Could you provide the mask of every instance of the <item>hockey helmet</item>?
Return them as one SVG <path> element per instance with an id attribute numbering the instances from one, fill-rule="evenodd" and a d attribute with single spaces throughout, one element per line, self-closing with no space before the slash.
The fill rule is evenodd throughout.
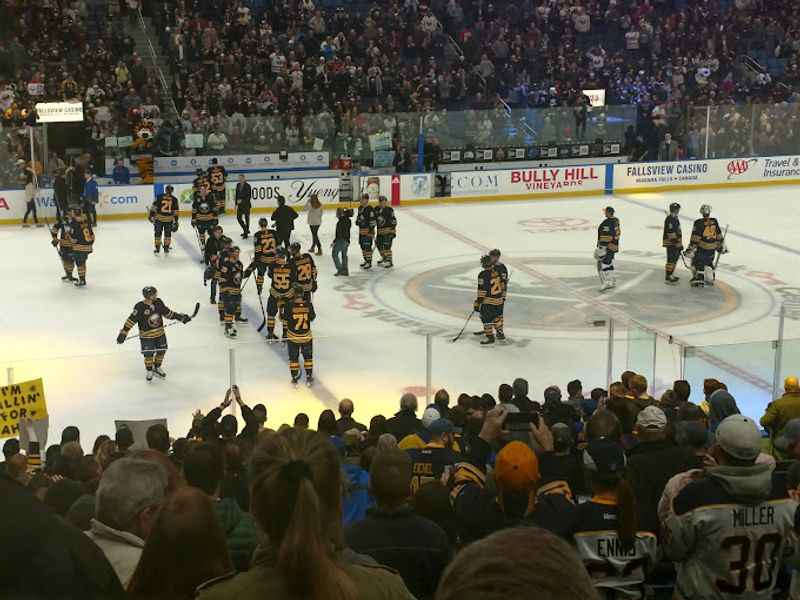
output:
<path id="1" fill-rule="evenodd" d="M 147 286 L 142 289 L 142 293 L 143 297 L 147 299 L 148 298 L 154 297 L 157 295 L 157 291 L 155 287 L 151 286 Z"/>
<path id="2" fill-rule="evenodd" d="M 481 257 L 480 261 L 481 267 L 486 268 L 490 267 L 492 263 L 492 259 L 489 255 L 485 255 Z"/>
<path id="3" fill-rule="evenodd" d="M 700 213 L 702 216 L 707 217 L 711 214 L 711 210 L 712 210 L 711 206 L 707 204 L 703 204 L 700 208 Z"/>
<path id="4" fill-rule="evenodd" d="M 611 206 L 607 206 L 604 210 L 605 214 L 612 216 L 615 214 L 615 209 Z"/>
<path id="5" fill-rule="evenodd" d="M 261 217 L 258 222 L 259 227 L 267 227 L 269 222 L 267 218 Z"/>
<path id="6" fill-rule="evenodd" d="M 292 242 L 294 243 L 291 243 L 289 248 L 292 255 L 299 254 L 301 250 L 301 244 L 297 242 Z"/>
<path id="7" fill-rule="evenodd" d="M 226 246 L 232 244 L 232 239 L 229 237 L 223 235 L 220 239 L 223 245 Z"/>
<path id="8" fill-rule="evenodd" d="M 281 259 L 286 260 L 288 255 L 286 249 L 282 247 L 281 247 L 276 250 L 276 255 L 278 259 Z"/>
<path id="9" fill-rule="evenodd" d="M 201 176 L 205 173 L 204 172 L 202 168 L 197 168 L 195 172 L 195 175 L 197 176 Z"/>
<path id="10" fill-rule="evenodd" d="M 489 254 L 490 257 L 494 257 L 498 258 L 501 256 L 501 252 L 499 249 L 495 248 L 490 251 Z"/>
<path id="11" fill-rule="evenodd" d="M 679 203 L 674 202 L 669 205 L 669 209 L 670 213 L 676 213 L 680 211 L 681 207 Z"/>
<path id="12" fill-rule="evenodd" d="M 231 254 L 236 254 L 240 253 L 240 248 L 237 246 L 232 246 L 230 249 Z"/>

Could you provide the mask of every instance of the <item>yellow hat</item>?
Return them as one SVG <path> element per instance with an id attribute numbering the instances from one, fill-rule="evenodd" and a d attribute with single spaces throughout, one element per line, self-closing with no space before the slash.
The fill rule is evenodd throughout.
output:
<path id="1" fill-rule="evenodd" d="M 800 383 L 798 383 L 798 376 L 789 376 L 785 378 L 784 384 L 784 388 L 786 392 L 798 391 L 800 388 Z"/>

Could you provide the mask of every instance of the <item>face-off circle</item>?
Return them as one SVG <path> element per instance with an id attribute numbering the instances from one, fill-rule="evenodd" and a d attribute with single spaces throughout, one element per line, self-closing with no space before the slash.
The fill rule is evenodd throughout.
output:
<path id="1" fill-rule="evenodd" d="M 683 328 L 705 333 L 729 329 L 755 322 L 770 315 L 775 303 L 773 296 L 760 284 L 735 274 L 721 271 L 714 287 L 700 289 L 688 288 L 689 271 L 680 270 L 681 285 L 675 286 L 664 285 L 664 259 L 659 255 L 625 257 L 616 261 L 617 287 L 600 295 L 595 261 L 581 253 L 529 256 L 510 253 L 511 258 L 506 264 L 510 271 L 509 295 L 505 313 L 509 326 L 523 333 L 549 332 L 584 333 L 595 328 L 591 323 L 603 317 L 603 311 L 587 299 L 597 299 L 638 321 L 671 333 Z M 371 289 L 378 303 L 392 312 L 440 326 L 446 326 L 463 319 L 476 296 L 477 276 L 480 270 L 475 260 L 466 260 L 462 256 L 415 263 L 375 281 Z M 560 283 L 575 291 L 573 295 Z M 536 273 L 544 274 L 544 279 L 537 278 Z"/>

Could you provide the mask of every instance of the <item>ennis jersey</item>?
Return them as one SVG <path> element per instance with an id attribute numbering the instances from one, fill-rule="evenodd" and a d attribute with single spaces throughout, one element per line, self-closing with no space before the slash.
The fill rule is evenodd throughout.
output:
<path id="1" fill-rule="evenodd" d="M 680 222 L 679 218 L 675 216 L 670 215 L 666 217 L 664 224 L 662 245 L 665 247 L 683 247 Z"/>
<path id="2" fill-rule="evenodd" d="M 264 264 L 269 265 L 275 262 L 276 258 L 277 243 L 274 230 L 269 229 L 265 231 L 259 230 L 254 235 L 255 261 Z"/>
<path id="3" fill-rule="evenodd" d="M 365 207 L 359 206 L 356 220 L 356 224 L 359 229 L 359 235 L 364 236 L 372 236 L 374 229 L 376 226 L 376 209 L 369 205 Z"/>
<path id="4" fill-rule="evenodd" d="M 286 303 L 283 310 L 283 317 L 287 330 L 286 336 L 288 341 L 300 344 L 308 343 L 312 341 L 311 323 L 315 318 L 315 312 L 312 304 L 300 298 L 294 300 Z"/>
<path id="5" fill-rule="evenodd" d="M 493 268 L 483 270 L 479 275 L 478 279 L 477 298 L 479 303 L 490 305 L 501 306 L 504 301 L 505 290 L 502 278 L 498 272 Z"/>
<path id="6" fill-rule="evenodd" d="M 377 226 L 377 235 L 396 235 L 396 227 L 397 223 L 394 211 L 392 208 L 387 206 L 388 207 L 375 209 L 375 214 Z"/>
<path id="7" fill-rule="evenodd" d="M 163 194 L 155 200 L 150 209 L 150 219 L 164 223 L 171 223 L 177 218 L 178 210 L 178 201 L 176 197 L 170 194 Z"/>
<path id="8" fill-rule="evenodd" d="M 311 254 L 305 253 L 293 259 L 295 281 L 302 286 L 304 292 L 309 292 L 313 291 L 313 285 L 317 278 L 317 270 Z"/>
<path id="9" fill-rule="evenodd" d="M 632 547 L 625 547 L 619 538 L 617 531 L 617 506 L 614 500 L 594 496 L 590 501 L 575 506 L 568 514 L 567 523 L 555 527 L 562 536 L 572 539 L 577 551 L 601 597 L 605 598 L 638 600 L 644 597 L 644 583 L 647 575 L 658 559 L 657 538 L 653 532 L 636 531 Z"/>
<path id="10" fill-rule="evenodd" d="M 227 174 L 225 168 L 219 165 L 213 165 L 208 170 L 208 178 L 210 183 L 211 189 L 217 191 L 224 190 L 224 187 Z"/>
<path id="11" fill-rule="evenodd" d="M 164 335 L 164 329 L 163 318 L 171 319 L 175 319 L 175 313 L 164 304 L 162 300 L 157 298 L 152 304 L 141 301 L 136 304 L 132 312 L 125 322 L 122 329 L 127 334 L 134 325 L 138 325 L 140 337 L 144 339 L 152 339 L 160 337 Z"/>
<path id="12" fill-rule="evenodd" d="M 270 295 L 277 299 L 288 299 L 293 297 L 293 293 L 291 287 L 294 276 L 294 267 L 290 264 L 280 265 L 274 262 L 270 267 L 269 274 L 271 281 Z"/>
<path id="13" fill-rule="evenodd" d="M 241 293 L 241 285 L 244 268 L 242 263 L 238 260 L 234 261 L 226 257 L 220 259 L 219 266 L 220 292 L 223 294 L 230 294 L 237 295 Z"/>
<path id="14" fill-rule="evenodd" d="M 617 252 L 619 249 L 619 242 L 621 235 L 621 230 L 619 220 L 614 217 L 603 219 L 598 229 L 598 246 L 607 248 L 608 251 Z"/>
<path id="15" fill-rule="evenodd" d="M 662 545 L 668 558 L 675 560 L 677 569 L 676 598 L 691 599 L 723 599 L 746 598 L 750 600 L 766 600 L 772 598 L 777 577 L 786 555 L 796 552 L 797 536 L 795 527 L 798 503 L 786 497 L 782 486 L 773 480 L 768 465 L 757 465 L 753 467 L 709 469 L 704 478 L 688 484 L 673 501 L 673 511 L 664 521 Z M 737 486 L 746 491 L 751 498 L 762 487 L 764 494 L 747 502 L 739 500 L 728 490 Z M 745 473 L 737 476 L 731 474 L 734 470 Z"/>
<path id="16" fill-rule="evenodd" d="M 94 236 L 92 228 L 88 221 L 83 221 L 73 220 L 69 226 L 69 237 L 72 241 L 71 251 L 80 252 L 91 253 L 94 240 Z"/>
<path id="17" fill-rule="evenodd" d="M 192 220 L 202 223 L 217 223 L 218 221 L 214 203 L 210 197 L 200 194 L 195 197 L 192 207 Z"/>
<path id="18" fill-rule="evenodd" d="M 433 481 L 441 481 L 445 479 L 445 485 L 455 464 L 461 461 L 459 455 L 451 449 L 442 446 L 426 445 L 425 447 L 406 450 L 412 460 L 412 468 L 411 491 L 413 496 L 421 486 Z"/>
<path id="19" fill-rule="evenodd" d="M 722 239 L 722 233 L 718 221 L 713 217 L 697 219 L 694 223 L 691 239 L 691 244 L 695 245 L 699 248 L 705 250 L 719 250 Z"/>

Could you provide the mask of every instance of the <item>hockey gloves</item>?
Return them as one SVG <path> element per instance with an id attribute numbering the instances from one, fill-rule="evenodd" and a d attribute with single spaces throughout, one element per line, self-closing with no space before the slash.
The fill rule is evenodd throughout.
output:
<path id="1" fill-rule="evenodd" d="M 172 229 L 173 232 L 177 232 L 179 227 L 178 220 L 176 219 L 173 224 Z"/>
<path id="2" fill-rule="evenodd" d="M 477 312 L 480 310 L 481 302 L 478 300 L 476 300 L 473 305 L 473 309 L 476 313 Z"/>
<path id="3" fill-rule="evenodd" d="M 178 320 L 184 324 L 186 324 L 190 322 L 191 321 L 191 317 L 185 314 L 178 314 L 177 316 L 176 314 L 177 321 Z"/>
<path id="4" fill-rule="evenodd" d="M 124 343 L 126 339 L 126 333 L 121 331 L 118 335 L 116 339 L 117 343 L 120 344 Z"/>

